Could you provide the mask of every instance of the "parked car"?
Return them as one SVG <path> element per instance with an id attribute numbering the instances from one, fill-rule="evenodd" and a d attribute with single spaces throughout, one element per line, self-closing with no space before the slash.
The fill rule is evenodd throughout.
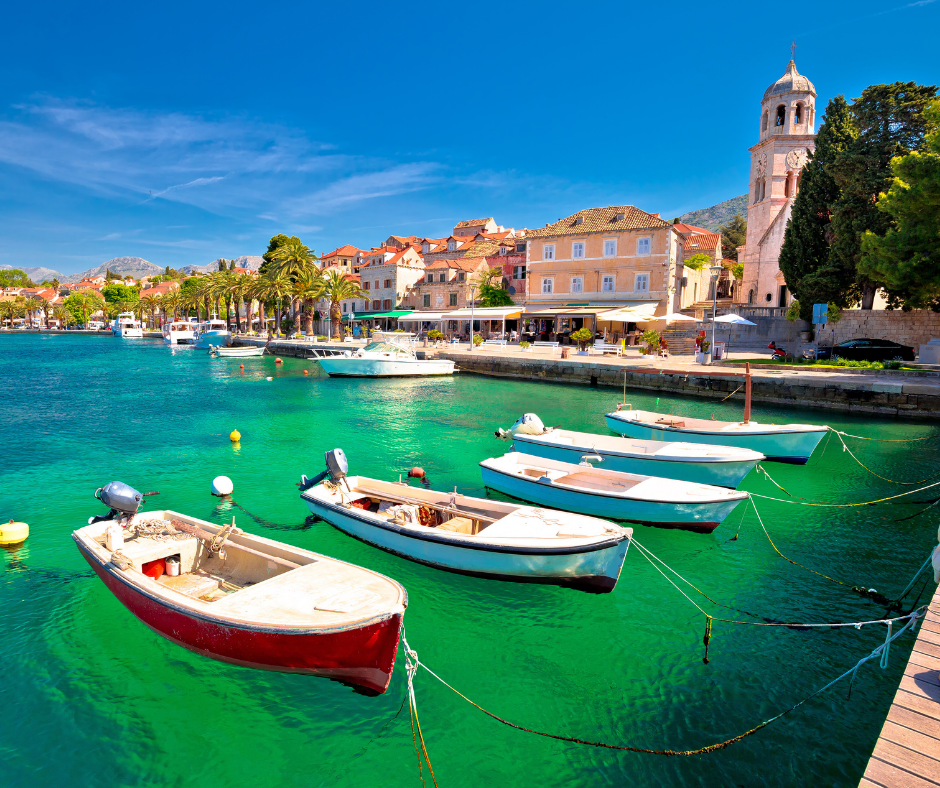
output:
<path id="1" fill-rule="evenodd" d="M 848 360 L 871 361 L 887 361 L 891 360 L 914 361 L 915 357 L 914 348 L 886 340 L 881 339 L 862 338 L 846 340 L 829 347 L 819 347 L 816 356 L 817 360 L 828 360 L 834 358 L 840 358 Z M 811 359 L 815 351 L 811 348 L 803 351 L 804 358 Z"/>

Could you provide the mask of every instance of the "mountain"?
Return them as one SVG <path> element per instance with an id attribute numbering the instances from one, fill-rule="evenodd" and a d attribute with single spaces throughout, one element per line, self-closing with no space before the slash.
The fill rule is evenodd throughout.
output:
<path id="1" fill-rule="evenodd" d="M 747 217 L 748 195 L 745 194 L 725 201 L 713 206 L 689 212 L 679 217 L 681 222 L 701 227 L 717 233 L 719 227 L 725 224 L 737 214 Z"/>
<path id="2" fill-rule="evenodd" d="M 16 269 L 24 271 L 31 280 L 37 284 L 43 281 L 51 280 L 57 278 L 61 281 L 65 280 L 65 276 L 61 273 L 52 269 L 41 267 L 25 267 L 2 264 L 0 270 L 7 270 Z"/>
<path id="3" fill-rule="evenodd" d="M 224 258 L 219 258 L 205 266 L 191 265 L 184 266 L 178 269 L 188 274 L 216 272 L 219 268 L 219 262 Z M 263 262 L 262 256 L 242 256 L 234 259 L 236 267 L 244 268 L 248 268 L 254 271 L 258 270 Z"/>
<path id="4" fill-rule="evenodd" d="M 77 282 L 86 277 L 97 276 L 102 276 L 109 270 L 121 276 L 130 275 L 136 278 L 144 276 L 152 276 L 164 273 L 164 268 L 138 257 L 118 257 L 110 260 L 96 267 L 75 275 L 65 277 L 63 281 L 71 283 Z"/>

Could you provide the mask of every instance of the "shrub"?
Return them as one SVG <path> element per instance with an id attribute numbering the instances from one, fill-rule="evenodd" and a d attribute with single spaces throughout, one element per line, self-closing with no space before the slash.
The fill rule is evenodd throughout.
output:
<path id="1" fill-rule="evenodd" d="M 588 343 L 593 340 L 593 332 L 586 328 L 581 328 L 571 333 L 570 339 L 578 343 L 580 349 L 583 350 Z"/>
<path id="2" fill-rule="evenodd" d="M 427 332 L 428 338 L 435 341 L 443 339 L 444 337 L 443 333 L 437 330 L 433 329 Z"/>
<path id="3" fill-rule="evenodd" d="M 646 346 L 646 354 L 657 354 L 659 350 L 660 337 L 659 333 L 651 329 L 648 329 L 642 333 L 640 339 Z"/>
<path id="4" fill-rule="evenodd" d="M 523 349 L 528 349 L 531 345 L 531 343 L 527 341 L 524 341 L 520 342 L 520 347 Z"/>
<path id="5" fill-rule="evenodd" d="M 473 337 L 473 343 L 476 347 L 477 346 L 481 345 L 484 341 L 482 336 L 478 334 L 474 334 Z"/>

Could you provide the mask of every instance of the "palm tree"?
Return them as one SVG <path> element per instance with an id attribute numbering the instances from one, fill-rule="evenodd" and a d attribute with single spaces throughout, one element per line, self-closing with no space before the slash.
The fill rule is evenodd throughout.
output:
<path id="1" fill-rule="evenodd" d="M 300 309 L 298 313 L 298 319 L 302 314 L 305 319 L 305 333 L 309 336 L 313 330 L 313 304 L 323 296 L 324 284 L 322 273 L 317 267 L 300 275 L 293 284 L 291 295 L 300 302 Z M 299 324 L 297 328 L 299 332 Z"/>
<path id="2" fill-rule="evenodd" d="M 239 326 L 239 304 L 245 304 L 246 308 L 247 327 L 246 331 L 251 331 L 252 304 L 251 290 L 256 278 L 249 273 L 244 273 L 240 274 L 233 272 L 231 283 L 231 291 L 232 295 L 235 300 L 236 312 L 236 330 Z"/>
<path id="3" fill-rule="evenodd" d="M 275 272 L 284 274 L 294 281 L 318 269 L 317 264 L 318 258 L 314 252 L 301 242 L 299 238 L 292 237 L 271 255 L 272 267 Z M 295 298 L 291 298 L 291 306 L 295 328 L 299 328 L 299 322 L 297 312 L 295 308 Z"/>
<path id="4" fill-rule="evenodd" d="M 9 320 L 11 331 L 13 328 L 13 321 L 25 314 L 25 306 L 21 298 L 15 298 L 10 300 L 5 300 L 0 303 L 0 314 L 4 319 Z"/>
<path id="5" fill-rule="evenodd" d="M 160 300 L 158 296 L 147 295 L 140 299 L 140 305 L 142 309 L 148 311 L 150 315 L 150 327 L 153 328 L 155 322 L 154 313 L 160 305 Z"/>
<path id="6" fill-rule="evenodd" d="M 275 270 L 267 272 L 263 277 L 259 277 L 267 302 L 273 303 L 275 311 L 275 334 L 279 336 L 285 297 L 291 293 L 293 284 L 289 276 L 285 273 Z"/>
<path id="7" fill-rule="evenodd" d="M 227 312 L 226 316 L 227 322 L 230 322 L 232 313 L 231 309 L 232 287 L 235 276 L 234 272 L 220 268 L 220 270 L 209 275 L 208 291 L 215 300 L 216 309 L 216 313 L 221 316 L 220 307 L 220 300 L 224 299 L 226 303 L 226 308 Z"/>
<path id="8" fill-rule="evenodd" d="M 53 308 L 52 314 L 55 319 L 57 319 L 62 327 L 67 327 L 72 318 L 71 317 L 71 312 L 61 304 L 57 304 Z"/>
<path id="9" fill-rule="evenodd" d="M 249 299 L 249 304 L 253 300 L 259 301 L 259 332 L 264 333 L 266 326 L 267 290 L 266 277 L 262 275 L 258 275 L 247 287 L 247 295 Z M 252 325 L 250 313 L 249 316 L 248 328 L 251 332 Z"/>
<path id="10" fill-rule="evenodd" d="M 347 299 L 357 298 L 365 296 L 360 284 L 345 274 L 341 274 L 334 270 L 328 272 L 323 282 L 322 296 L 330 301 L 330 317 L 333 339 L 341 339 L 342 311 L 340 302 Z"/>
<path id="11" fill-rule="evenodd" d="M 178 310 L 181 305 L 182 297 L 179 291 L 169 291 L 161 297 L 160 302 L 165 323 L 168 310 L 172 310 L 172 320 L 176 321 Z"/>

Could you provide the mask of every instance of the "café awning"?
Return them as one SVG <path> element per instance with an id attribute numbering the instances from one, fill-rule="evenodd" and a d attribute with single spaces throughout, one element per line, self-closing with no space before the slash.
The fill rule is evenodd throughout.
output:
<path id="1" fill-rule="evenodd" d="M 656 319 L 654 314 L 660 301 L 646 301 L 644 302 L 631 302 L 612 310 L 606 311 L 598 315 L 597 319 L 601 321 L 618 322 L 649 322 Z"/>
<path id="2" fill-rule="evenodd" d="M 475 320 L 492 320 L 515 319 L 519 318 L 522 312 L 522 307 L 518 306 L 510 307 L 493 307 L 467 308 L 458 309 L 451 312 L 443 313 L 442 318 L 449 320 L 470 320 L 471 318 Z"/>
<path id="3" fill-rule="evenodd" d="M 399 311 L 392 311 L 369 313 L 356 313 L 352 320 L 356 321 L 383 318 L 399 318 L 403 316 L 411 314 L 410 310 L 401 310 Z"/>
<path id="4" fill-rule="evenodd" d="M 423 311 L 416 311 L 399 318 L 399 322 L 438 322 L 444 319 L 445 313 L 441 312 Z"/>

